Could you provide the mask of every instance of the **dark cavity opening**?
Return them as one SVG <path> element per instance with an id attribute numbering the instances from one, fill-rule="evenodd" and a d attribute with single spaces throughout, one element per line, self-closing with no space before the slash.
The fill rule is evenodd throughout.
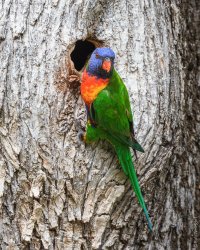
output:
<path id="1" fill-rule="evenodd" d="M 83 41 L 82 40 L 79 40 L 75 43 L 75 47 L 70 56 L 71 56 L 71 60 L 73 61 L 75 69 L 78 71 L 80 71 L 84 66 L 91 53 L 95 50 L 96 47 L 95 46 L 93 43 L 87 40 Z"/>

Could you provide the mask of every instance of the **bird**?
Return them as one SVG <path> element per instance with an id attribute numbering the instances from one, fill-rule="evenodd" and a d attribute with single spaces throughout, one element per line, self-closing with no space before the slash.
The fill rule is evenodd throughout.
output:
<path id="1" fill-rule="evenodd" d="M 81 134 L 81 138 L 86 144 L 94 142 L 100 139 L 108 141 L 114 148 L 121 166 L 125 174 L 129 178 L 132 187 L 144 212 L 147 222 L 149 230 L 152 231 L 153 226 L 148 213 L 140 187 L 134 165 L 131 154 L 130 147 L 135 151 L 144 152 L 144 150 L 135 138 L 133 123 L 133 117 L 127 89 L 123 81 L 117 72 L 114 67 L 115 53 L 110 47 L 99 47 L 94 50 L 82 73 L 81 85 L 80 88 L 81 96 L 85 104 L 87 115 L 86 131 Z"/>

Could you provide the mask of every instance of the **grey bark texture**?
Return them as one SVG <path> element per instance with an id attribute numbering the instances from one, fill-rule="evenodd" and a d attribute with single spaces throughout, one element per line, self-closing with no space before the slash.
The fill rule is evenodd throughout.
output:
<path id="1" fill-rule="evenodd" d="M 0 239 L 1 249 L 118 249 L 200 249 L 200 126 L 200 87 L 198 66 L 199 60 L 199 0 L 189 0 L 113 0 L 109 1 L 103 0 L 0 0 Z M 85 108 L 80 96 L 79 84 L 80 74 L 73 69 L 73 64 L 70 60 L 70 54 L 76 40 L 90 38 L 97 42 L 102 40 L 106 46 L 110 46 L 116 53 L 116 68 L 129 89 L 131 102 L 134 112 L 136 136 L 145 149 L 135 164 L 143 192 L 154 227 L 153 234 L 148 231 L 143 213 L 126 177 L 120 167 L 113 149 L 105 141 L 86 146 L 78 143 L 75 121 L 79 119 L 83 127 L 86 121 Z"/>

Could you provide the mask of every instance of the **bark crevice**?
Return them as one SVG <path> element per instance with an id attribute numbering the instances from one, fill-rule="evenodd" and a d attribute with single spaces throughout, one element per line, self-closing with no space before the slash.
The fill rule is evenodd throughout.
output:
<path id="1" fill-rule="evenodd" d="M 194 0 L 188 1 L 173 0 L 169 1 L 143 1 L 135 0 L 109 1 L 93 0 L 77 1 L 55 0 L 51 3 L 43 1 L 3 1 L 1 5 L 2 18 L 0 24 L 0 181 L 0 243 L 2 249 L 160 249 L 200 249 L 200 227 L 199 220 L 200 194 L 199 183 L 200 143 L 199 49 L 199 2 Z M 114 152 L 107 143 L 101 142 L 87 146 L 78 144 L 75 122 L 78 118 L 83 128 L 86 122 L 86 115 L 79 91 L 81 72 L 75 69 L 70 57 L 75 41 L 87 39 L 97 47 L 103 45 L 112 47 L 117 56 L 115 66 L 128 88 L 134 115 L 135 130 L 138 141 L 144 146 L 145 154 L 139 154 L 139 160 L 135 164 L 144 195 L 154 226 L 154 231 L 151 235 L 147 229 L 144 217 L 129 183 L 118 164 Z"/>

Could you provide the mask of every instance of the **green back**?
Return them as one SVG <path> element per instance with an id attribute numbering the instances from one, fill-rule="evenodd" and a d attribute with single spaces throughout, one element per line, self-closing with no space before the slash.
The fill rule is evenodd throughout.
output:
<path id="1" fill-rule="evenodd" d="M 130 105 L 128 93 L 125 85 L 120 77 L 116 71 L 114 71 L 107 87 L 99 93 L 96 99 L 93 104 L 94 112 L 95 110 L 95 115 L 94 119 L 100 128 L 101 128 L 111 135 L 116 139 L 122 143 L 126 144 L 139 151 L 144 152 L 142 148 L 137 142 L 132 140 L 130 125 L 133 121 L 133 118 Z"/>
<path id="2" fill-rule="evenodd" d="M 101 91 L 96 99 L 93 104 L 95 111 L 95 121 L 104 128 L 109 131 L 115 132 L 123 135 L 129 137 L 130 135 L 129 118 L 132 122 L 132 115 L 130 110 L 130 106 L 128 94 L 125 86 L 122 80 L 119 76 L 117 72 L 114 70 L 113 74 L 110 80 L 108 85 L 105 89 Z"/>

